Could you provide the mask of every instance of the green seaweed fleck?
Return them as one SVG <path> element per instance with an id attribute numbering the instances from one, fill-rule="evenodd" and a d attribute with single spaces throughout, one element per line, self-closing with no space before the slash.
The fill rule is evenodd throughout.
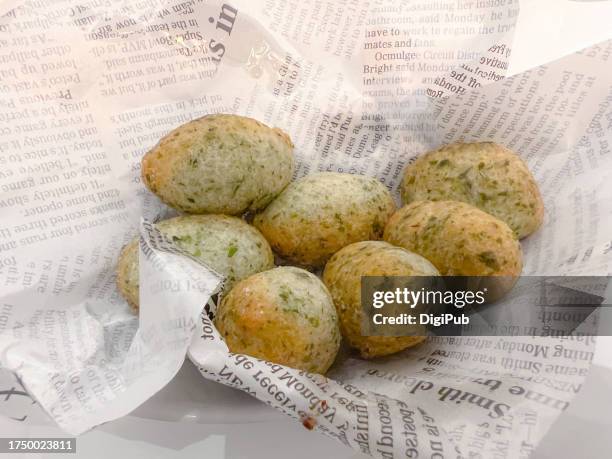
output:
<path id="1" fill-rule="evenodd" d="M 494 270 L 499 270 L 500 267 L 494 253 L 490 251 L 484 251 L 486 252 L 481 252 L 478 256 L 479 260 L 483 263 L 488 267 Z"/>

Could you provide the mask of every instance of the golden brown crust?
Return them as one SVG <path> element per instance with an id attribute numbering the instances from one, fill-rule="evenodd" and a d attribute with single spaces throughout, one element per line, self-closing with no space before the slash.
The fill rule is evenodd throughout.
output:
<path id="1" fill-rule="evenodd" d="M 443 275 L 454 276 L 508 276 L 512 277 L 520 275 L 522 268 L 522 252 L 520 244 L 512 230 L 502 221 L 466 203 L 454 201 L 417 201 L 403 207 L 392 216 L 385 229 L 384 240 L 388 242 L 419 254 L 431 261 Z"/>
<path id="2" fill-rule="evenodd" d="M 542 224 L 544 213 L 544 205 L 535 179 L 521 158 L 509 149 L 492 142 L 458 143 L 445 146 L 420 156 L 415 162 L 406 167 L 401 187 L 401 195 L 404 203 L 428 200 L 437 201 L 452 200 L 466 202 L 506 222 L 521 239 L 536 230 Z"/>
<path id="3" fill-rule="evenodd" d="M 281 267 L 256 274 L 238 283 L 223 299 L 217 311 L 215 324 L 231 352 L 245 354 L 302 370 L 324 374 L 332 364 L 339 349 L 340 339 L 337 316 L 329 293 L 321 281 L 311 273 L 295 267 Z"/>
<path id="4" fill-rule="evenodd" d="M 294 263 L 309 266 L 322 266 L 328 258 L 344 246 L 358 241 L 381 239 L 385 223 L 396 208 L 388 189 L 375 178 L 339 173 L 325 172 L 310 175 L 290 184 L 265 210 L 256 216 L 253 223 L 264 235 L 278 254 Z"/>
<path id="5" fill-rule="evenodd" d="M 361 327 L 363 315 L 361 303 L 361 276 L 434 276 L 439 274 L 435 267 L 426 259 L 414 253 L 381 241 L 366 241 L 352 244 L 340 250 L 326 264 L 322 279 L 332 295 L 339 317 L 342 334 L 352 348 L 358 349 L 363 358 L 370 358 L 392 354 L 417 344 L 425 340 L 425 336 L 362 336 Z"/>
<path id="6" fill-rule="evenodd" d="M 156 225 L 162 234 L 193 256 L 225 277 L 224 288 L 229 291 L 235 282 L 255 273 L 274 267 L 273 253 L 268 243 L 258 230 L 241 219 L 223 215 L 192 215 L 177 217 L 162 221 Z M 122 251 L 117 264 L 117 284 L 120 292 L 128 302 L 134 311 L 138 311 L 139 295 L 138 237 Z"/>
<path id="7" fill-rule="evenodd" d="M 134 261 L 138 261 L 138 253 L 139 249 L 138 242 L 138 238 L 125 245 L 120 254 L 116 268 L 116 284 L 120 293 L 128 303 L 133 312 L 137 313 L 139 309 L 139 285 L 138 276 L 139 278 L 138 265 Z"/>
<path id="8" fill-rule="evenodd" d="M 205 116 L 178 127 L 162 138 L 158 144 L 143 157 L 141 174 L 144 184 L 163 201 L 174 208 L 191 213 L 218 213 L 237 215 L 262 208 L 283 190 L 291 179 L 293 171 L 293 144 L 287 134 L 277 128 L 271 128 L 254 119 L 235 115 L 218 114 Z"/>

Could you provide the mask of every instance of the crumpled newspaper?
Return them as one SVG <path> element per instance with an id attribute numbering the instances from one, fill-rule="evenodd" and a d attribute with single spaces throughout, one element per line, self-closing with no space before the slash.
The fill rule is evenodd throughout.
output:
<path id="1" fill-rule="evenodd" d="M 128 413 L 173 379 L 187 352 L 204 377 L 244 390 L 305 424 L 372 456 L 527 456 L 582 386 L 595 350 L 595 339 L 582 337 L 439 337 L 394 356 L 367 362 L 343 355 L 325 378 L 229 352 L 202 309 L 221 280 L 206 268 L 181 255 L 148 224 L 172 213 L 142 186 L 139 176 L 140 158 L 165 132 L 189 120 L 214 111 L 248 115 L 288 131 L 296 146 L 298 177 L 321 169 L 378 176 L 396 195 L 402 169 L 416 155 L 444 143 L 462 139 L 494 140 L 513 148 L 525 158 L 541 187 L 547 210 L 544 228 L 524 241 L 525 274 L 604 275 L 610 272 L 612 216 L 606 210 L 612 194 L 610 166 L 612 79 L 609 72 L 610 41 L 505 80 L 518 4 L 512 1 L 330 1 L 127 1 L 99 0 L 60 2 L 33 0 L 3 3 L 0 20 L 0 366 L 18 377 L 24 389 L 11 386 L 12 392 L 31 395 L 62 428 L 75 435 Z M 114 287 L 114 267 L 120 248 L 141 230 L 141 314 L 137 321 Z M 19 404 L 1 411 L 17 419 L 32 415 L 32 407 Z"/>

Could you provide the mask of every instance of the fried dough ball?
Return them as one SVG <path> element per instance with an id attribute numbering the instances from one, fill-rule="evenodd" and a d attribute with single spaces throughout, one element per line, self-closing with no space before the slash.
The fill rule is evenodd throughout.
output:
<path id="1" fill-rule="evenodd" d="M 438 201 L 452 200 L 466 202 L 504 221 L 521 238 L 533 233 L 543 222 L 544 205 L 535 179 L 521 158 L 509 149 L 492 142 L 455 143 L 424 154 L 406 168 L 401 187 L 402 201 L 407 204 L 412 202 L 425 200 Z"/>
<path id="2" fill-rule="evenodd" d="M 236 115 L 219 114 L 206 116 L 189 122 L 173 130 L 161 139 L 159 143 L 142 158 L 142 178 L 146 186 L 164 202 L 173 208 L 194 214 L 211 213 L 237 215 L 263 208 L 287 186 L 293 174 L 293 145 L 288 135 L 277 128 L 271 128 L 253 119 Z"/>
<path id="3" fill-rule="evenodd" d="M 342 334 L 350 346 L 358 350 L 363 358 L 370 358 L 392 354 L 413 346 L 425 340 L 426 336 L 363 336 L 361 327 L 363 316 L 361 301 L 361 286 L 362 276 L 438 276 L 439 272 L 428 260 L 416 254 L 382 241 L 365 241 L 352 244 L 343 248 L 332 257 L 325 266 L 323 281 L 330 291 L 338 312 Z M 419 331 L 419 327 L 414 327 L 414 331 Z"/>
<path id="4" fill-rule="evenodd" d="M 193 215 L 172 218 L 155 224 L 160 232 L 190 254 L 219 273 L 225 276 L 225 292 L 229 290 L 235 282 L 255 273 L 269 269 L 274 266 L 273 254 L 269 245 L 263 236 L 253 227 L 239 218 L 221 215 Z M 139 294 L 138 237 L 123 248 L 117 264 L 117 284 L 120 292 L 134 310 L 139 311 Z"/>
<path id="5" fill-rule="evenodd" d="M 395 205 L 387 188 L 375 178 L 335 172 L 323 172 L 307 176 L 291 184 L 262 212 L 256 216 L 253 223 L 264 235 L 278 254 L 296 264 L 308 266 L 322 266 L 329 257 L 346 245 L 359 241 L 380 239 L 386 222 L 395 209 Z"/>
<path id="6" fill-rule="evenodd" d="M 419 254 L 429 260 L 444 276 L 518 276 L 522 268 L 522 252 L 520 244 L 512 230 L 502 221 L 466 203 L 455 201 L 418 201 L 404 206 L 391 217 L 385 229 L 384 240 L 388 242 Z"/>
<path id="7" fill-rule="evenodd" d="M 392 216 L 385 229 L 384 240 L 388 242 L 419 254 L 433 263 L 443 276 L 473 276 L 472 285 L 478 285 L 487 292 L 486 299 L 492 301 L 500 298 L 512 288 L 522 270 L 522 249 L 514 232 L 502 221 L 466 203 L 455 201 L 417 201 L 403 207 Z"/>
<path id="8" fill-rule="evenodd" d="M 337 314 L 328 290 L 318 277 L 307 271 L 294 267 L 280 267 L 253 275 L 239 282 L 223 299 L 216 313 L 215 324 L 231 352 L 245 354 L 302 370 L 324 374 L 332 364 L 339 349 L 340 337 Z"/>

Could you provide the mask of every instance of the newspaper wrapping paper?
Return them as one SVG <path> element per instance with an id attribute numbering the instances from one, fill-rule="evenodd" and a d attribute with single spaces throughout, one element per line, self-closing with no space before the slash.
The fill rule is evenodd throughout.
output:
<path id="1" fill-rule="evenodd" d="M 120 248 L 137 233 L 140 216 L 153 220 L 167 216 L 169 212 L 139 181 L 139 158 L 167 131 L 191 119 L 212 112 L 231 112 L 252 116 L 289 132 L 296 145 L 297 177 L 321 169 L 375 175 L 396 193 L 404 165 L 418 154 L 441 143 L 461 138 L 493 139 L 512 145 L 525 157 L 541 185 L 547 208 L 546 222 L 540 232 L 525 241 L 526 274 L 609 274 L 610 214 L 604 204 L 610 196 L 610 76 L 604 71 L 611 50 L 608 43 L 504 81 L 518 4 L 509 0 L 300 2 L 116 1 L 54 2 L 36 1 L 3 3 L 0 21 L 0 204 L 1 366 L 20 377 L 7 380 L 6 391 L 25 399 L 20 383 L 64 429 L 74 434 L 126 414 L 168 382 L 182 361 L 194 319 L 219 279 L 203 268 L 196 274 L 206 288 L 174 292 L 170 298 L 143 294 L 139 324 L 114 288 L 114 266 Z M 229 353 L 205 315 L 189 353 L 205 377 L 245 390 L 305 423 L 361 451 L 380 457 L 527 456 L 579 389 L 588 370 L 595 344 L 585 338 L 438 338 L 401 354 L 371 363 L 343 356 L 326 379 Z M 147 275 L 146 285 L 168 285 L 192 278 L 194 266 L 171 253 L 172 249 L 144 226 L 141 234 L 149 255 L 166 259 L 163 277 Z M 29 403 L 6 413 L 16 419 L 34 415 Z"/>
<path id="2" fill-rule="evenodd" d="M 94 426 L 126 415 L 136 406 L 149 398 L 152 392 L 163 388 L 175 375 L 183 363 L 185 354 L 194 334 L 203 303 L 222 284 L 222 276 L 210 271 L 208 276 L 201 276 L 202 266 L 163 237 L 149 222 L 143 222 L 141 226 L 139 265 L 141 300 L 153 306 L 141 312 L 139 320 L 128 312 L 109 314 L 107 305 L 90 298 L 64 309 L 46 306 L 36 310 L 34 318 L 24 319 L 17 317 L 14 329 L 21 329 L 24 322 L 33 328 L 39 320 L 45 322 L 40 330 L 34 331 L 27 341 L 9 341 L 10 337 L 2 335 L 2 365 L 18 375 L 20 384 L 67 432 L 80 432 L 84 425 Z M 31 409 L 9 417 L 21 421 L 30 414 Z M 6 395 L 6 403 L 12 395 L 20 395 L 13 387 Z M 18 302 L 18 298 L 8 296 L 7 300 Z"/>

